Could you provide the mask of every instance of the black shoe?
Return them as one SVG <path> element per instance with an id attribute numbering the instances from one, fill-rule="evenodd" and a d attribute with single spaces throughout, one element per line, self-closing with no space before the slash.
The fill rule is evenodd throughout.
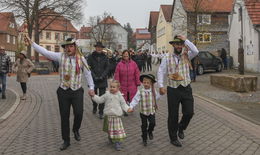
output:
<path id="1" fill-rule="evenodd" d="M 66 150 L 70 145 L 70 142 L 64 141 L 64 142 L 60 147 L 61 152 L 62 150 Z"/>
<path id="2" fill-rule="evenodd" d="M 115 148 L 117 151 L 121 151 L 121 144 L 118 142 L 115 143 Z"/>
<path id="3" fill-rule="evenodd" d="M 147 146 L 147 140 L 143 140 L 143 145 L 146 146 Z"/>
<path id="4" fill-rule="evenodd" d="M 80 141 L 81 139 L 80 135 L 78 131 L 74 132 L 74 137 L 76 141 Z"/>
<path id="5" fill-rule="evenodd" d="M 172 144 L 177 147 L 182 147 L 182 144 L 178 141 L 180 140 L 174 140 L 170 142 L 172 143 L 170 144 Z"/>
<path id="6" fill-rule="evenodd" d="M 178 136 L 180 139 L 184 139 L 185 135 L 184 137 L 184 133 L 183 130 L 179 130 L 178 132 Z"/>
<path id="7" fill-rule="evenodd" d="M 99 114 L 99 118 L 102 119 L 104 118 L 103 114 Z"/>
<path id="8" fill-rule="evenodd" d="M 152 140 L 153 140 L 153 133 L 151 131 L 149 134 L 148 132 L 149 139 Z"/>
<path id="9" fill-rule="evenodd" d="M 96 114 L 97 110 L 95 109 L 93 109 L 92 113 L 95 114 Z"/>
<path id="10" fill-rule="evenodd" d="M 4 94 L 2 94 L 2 99 L 6 99 L 6 95 Z"/>
<path id="11" fill-rule="evenodd" d="M 111 138 L 109 137 L 108 136 L 108 140 L 110 144 L 113 144 L 113 142 Z"/>

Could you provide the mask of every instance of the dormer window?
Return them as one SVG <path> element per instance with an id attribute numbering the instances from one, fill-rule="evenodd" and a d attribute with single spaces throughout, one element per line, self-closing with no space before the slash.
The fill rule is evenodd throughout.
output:
<path id="1" fill-rule="evenodd" d="M 9 26 L 11 28 L 15 28 L 14 23 L 10 23 Z"/>
<path id="2" fill-rule="evenodd" d="M 197 15 L 197 23 L 200 24 L 211 24 L 211 15 L 207 15 L 203 14 L 201 15 Z"/>

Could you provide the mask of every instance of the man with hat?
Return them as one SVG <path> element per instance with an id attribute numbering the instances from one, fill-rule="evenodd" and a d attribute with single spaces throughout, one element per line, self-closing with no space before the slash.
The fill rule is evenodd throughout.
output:
<path id="1" fill-rule="evenodd" d="M 31 73 L 34 68 L 34 64 L 32 63 L 30 59 L 27 59 L 26 52 L 27 51 L 21 51 L 19 55 L 19 60 L 18 58 L 12 67 L 12 69 L 16 74 L 17 72 L 17 82 L 19 82 L 21 86 L 23 92 L 23 96 L 21 96 L 22 101 L 23 100 L 26 100 L 27 84 L 26 84 Z"/>
<path id="2" fill-rule="evenodd" d="M 103 49 L 106 47 L 101 43 L 103 42 L 98 42 L 93 46 L 95 47 L 95 51 L 90 55 L 88 56 L 87 60 L 90 67 L 91 71 L 95 86 L 95 93 L 99 95 L 100 96 L 104 94 L 108 85 L 107 82 L 107 78 L 109 71 L 109 60 L 107 56 L 103 53 Z M 102 119 L 103 119 L 104 102 L 103 104 L 98 104 L 94 101 L 92 101 L 93 103 L 93 114 L 96 114 L 97 110 L 97 106 L 99 110 L 99 118 Z"/>
<path id="3" fill-rule="evenodd" d="M 11 60 L 9 56 L 5 53 L 5 49 L 4 46 L 0 46 L 0 82 L 2 83 L 2 87 L 0 87 L 0 92 L 2 92 L 2 99 L 6 99 L 6 92 L 5 94 L 6 88 L 6 75 L 11 76 Z"/>
<path id="4" fill-rule="evenodd" d="M 80 52 L 76 44 L 75 39 L 69 38 L 61 45 L 64 49 L 65 52 L 55 52 L 49 51 L 33 42 L 26 35 L 25 40 L 29 46 L 30 44 L 35 50 L 49 59 L 59 62 L 60 70 L 60 85 L 57 91 L 61 120 L 62 139 L 64 140 L 64 143 L 61 145 L 60 150 L 66 150 L 70 145 L 70 127 L 69 123 L 70 123 L 69 119 L 70 115 L 70 107 L 72 106 L 74 114 L 74 121 L 73 128 L 74 136 L 75 140 L 80 141 L 81 139 L 79 132 L 82 120 L 83 112 L 83 103 L 84 91 L 82 87 L 82 75 L 84 75 L 88 84 L 89 90 L 88 94 L 94 94 L 94 86 L 92 76 L 87 63 L 84 57 Z"/>
<path id="5" fill-rule="evenodd" d="M 182 145 L 177 138 L 184 139 L 184 131 L 187 127 L 194 113 L 194 101 L 192 93 L 192 89 L 190 85 L 191 81 L 190 76 L 189 61 L 199 53 L 197 47 L 184 36 L 180 35 L 174 37 L 174 40 L 169 42 L 174 48 L 174 52 L 170 52 L 164 57 L 160 66 L 158 70 L 158 83 L 161 96 L 167 92 L 164 88 L 164 75 L 167 74 L 168 83 L 167 90 L 168 114 L 168 130 L 170 139 L 172 144 L 180 148 Z M 178 117 L 179 115 L 179 107 L 180 103 L 182 107 L 182 113 L 183 115 L 180 122 Z M 186 45 L 187 49 L 188 47 L 188 51 L 184 51 Z"/>

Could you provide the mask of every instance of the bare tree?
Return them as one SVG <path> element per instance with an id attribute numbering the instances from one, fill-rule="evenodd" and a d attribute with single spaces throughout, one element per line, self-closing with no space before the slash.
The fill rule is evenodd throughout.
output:
<path id="1" fill-rule="evenodd" d="M 35 42 L 39 44 L 39 34 L 46 28 L 55 20 L 60 16 L 64 16 L 70 19 L 76 20 L 80 20 L 82 17 L 81 8 L 83 1 L 84 0 L 68 0 L 64 1 L 58 0 L 0 0 L 2 10 L 7 10 L 12 11 L 19 20 L 24 21 L 27 26 L 27 31 L 30 38 L 32 38 L 33 32 L 34 29 L 34 34 Z M 46 18 L 50 18 L 51 16 L 51 20 L 45 20 L 49 22 L 47 23 L 46 23 L 45 27 L 41 27 L 41 30 L 40 27 L 41 21 L 45 19 Z M 29 46 L 27 50 L 28 52 L 28 56 L 30 59 L 31 55 L 31 49 Z M 40 61 L 39 60 L 38 53 L 35 53 L 36 57 L 36 62 Z"/>
<path id="2" fill-rule="evenodd" d="M 113 30 L 112 24 L 108 22 L 109 18 L 113 18 L 112 17 L 109 13 L 103 12 L 105 13 L 101 16 L 94 16 L 89 18 L 88 23 L 88 24 L 92 29 L 91 34 L 90 32 L 91 40 L 92 38 L 94 42 L 101 42 L 105 44 L 108 48 L 115 48 L 113 49 L 117 48 L 115 47 L 117 43 L 116 38 L 115 32 Z"/>

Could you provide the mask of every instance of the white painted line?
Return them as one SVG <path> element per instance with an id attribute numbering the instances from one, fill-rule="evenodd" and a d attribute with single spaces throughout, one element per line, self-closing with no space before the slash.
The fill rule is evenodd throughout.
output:
<path id="1" fill-rule="evenodd" d="M 231 112 L 232 110 L 233 112 L 233 110 L 218 103 L 209 99 L 199 95 L 195 93 L 193 93 L 194 96 L 206 101 L 211 103 L 221 108 Z"/>
<path id="2" fill-rule="evenodd" d="M 16 97 L 16 100 L 13 106 L 0 118 L 0 121 L 7 119 L 16 109 L 20 102 L 20 98 L 18 93 L 12 89 L 8 88 L 10 90 L 14 93 L 15 93 Z"/>

